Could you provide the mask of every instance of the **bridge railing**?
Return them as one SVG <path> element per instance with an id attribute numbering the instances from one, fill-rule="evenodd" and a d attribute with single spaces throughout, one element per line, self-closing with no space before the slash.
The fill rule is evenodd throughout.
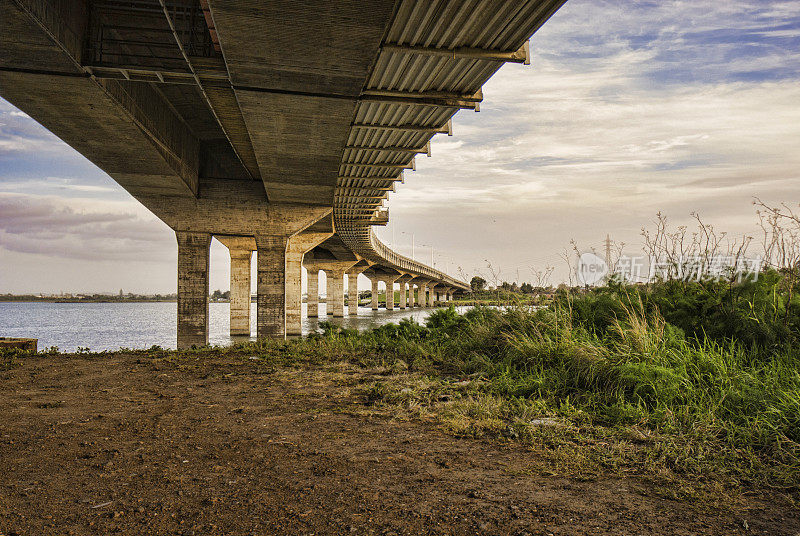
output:
<path id="1" fill-rule="evenodd" d="M 469 289 L 469 284 L 456 279 L 441 271 L 437 270 L 411 258 L 404 256 L 394 251 L 379 240 L 374 232 L 370 228 L 370 245 L 377 255 L 401 270 L 416 273 L 458 288 Z"/>

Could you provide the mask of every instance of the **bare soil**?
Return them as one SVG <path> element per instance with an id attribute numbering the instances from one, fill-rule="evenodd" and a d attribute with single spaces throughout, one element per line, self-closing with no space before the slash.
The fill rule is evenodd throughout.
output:
<path id="1" fill-rule="evenodd" d="M 253 361 L 225 358 L 173 361 L 120 353 L 94 356 L 30 357 L 0 375 L 0 531 L 1 535 L 94 534 L 472 534 L 593 535 L 800 534 L 800 514 L 786 502 L 759 493 L 745 494 L 745 502 L 718 509 L 664 498 L 650 480 L 641 477 L 603 478 L 590 481 L 537 474 L 529 469 L 533 451 L 513 441 L 464 439 L 447 435 L 430 423 L 399 420 L 378 412 L 364 412 L 365 401 L 353 387 L 363 380 L 359 372 L 321 368 L 270 368 Z"/>

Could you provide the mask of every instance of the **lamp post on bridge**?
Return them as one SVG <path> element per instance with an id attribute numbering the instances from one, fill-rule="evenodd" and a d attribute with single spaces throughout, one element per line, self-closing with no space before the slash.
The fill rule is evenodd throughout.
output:
<path id="1" fill-rule="evenodd" d="M 410 233 L 402 232 L 401 230 L 401 234 L 408 235 L 412 236 L 411 237 L 411 256 L 412 260 L 415 260 L 415 237 L 414 233 Z"/>
<path id="2" fill-rule="evenodd" d="M 434 255 L 434 248 L 432 245 L 424 244 L 420 244 L 424 247 L 430 247 L 431 257 L 431 266 L 435 268 Z"/>

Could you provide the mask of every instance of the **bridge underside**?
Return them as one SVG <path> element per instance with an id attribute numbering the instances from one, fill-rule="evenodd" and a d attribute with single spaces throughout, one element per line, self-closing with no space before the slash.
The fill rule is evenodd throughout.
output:
<path id="1" fill-rule="evenodd" d="M 373 0 L 366 7 L 362 0 L 272 0 L 242 2 L 237 0 L 0 0 L 0 94 L 92 161 L 175 231 L 178 244 L 178 346 L 207 343 L 209 243 L 214 235 L 230 248 L 232 268 L 231 332 L 249 333 L 249 268 L 253 250 L 257 252 L 258 336 L 280 337 L 300 331 L 300 267 L 328 274 L 330 308 L 335 317 L 344 314 L 343 278 L 350 282 L 350 314 L 360 272 L 392 289 L 400 283 L 400 307 L 412 305 L 415 285 L 418 303 L 468 287 L 465 283 L 390 250 L 375 237 L 371 226 L 386 223 L 385 200 L 418 154 L 428 154 L 431 136 L 450 132 L 449 120 L 459 109 L 478 109 L 481 85 L 506 61 L 527 62 L 526 40 L 565 0 Z M 316 300 L 309 288 L 309 312 Z"/>

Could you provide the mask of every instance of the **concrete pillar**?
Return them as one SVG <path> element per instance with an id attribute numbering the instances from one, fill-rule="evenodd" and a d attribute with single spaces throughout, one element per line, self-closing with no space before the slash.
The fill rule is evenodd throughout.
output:
<path id="1" fill-rule="evenodd" d="M 311 268 L 307 267 L 307 316 L 310 318 L 318 317 L 319 311 L 319 274 L 320 270 L 317 268 Z"/>
<path id="2" fill-rule="evenodd" d="M 399 305 L 400 310 L 406 309 L 407 297 L 407 284 L 404 280 L 400 282 Z"/>
<path id="3" fill-rule="evenodd" d="M 394 294 L 394 284 L 397 279 L 397 276 L 393 276 L 382 279 L 385 283 L 386 287 L 386 310 L 394 310 L 395 299 Z"/>
<path id="4" fill-rule="evenodd" d="M 350 272 L 348 275 L 348 313 L 350 316 L 354 316 L 358 314 L 358 303 L 359 299 L 358 282 L 359 273 Z"/>
<path id="5" fill-rule="evenodd" d="M 303 261 L 306 253 L 330 237 L 332 233 L 305 231 L 289 238 L 286 253 L 286 331 L 287 335 L 302 335 L 302 288 L 301 281 Z"/>
<path id="6" fill-rule="evenodd" d="M 191 232 L 176 231 L 178 247 L 177 322 L 177 347 L 181 349 L 188 348 L 193 345 L 202 346 L 208 344 L 209 274 L 209 251 L 212 234 Z"/>
<path id="7" fill-rule="evenodd" d="M 327 278 L 327 307 L 332 316 L 340 318 L 344 316 L 344 271 L 340 269 L 330 269 L 325 271 Z"/>
<path id="8" fill-rule="evenodd" d="M 439 289 L 438 295 L 440 303 L 441 302 L 447 302 L 447 297 L 449 289 L 449 287 L 444 287 Z"/>
<path id="9" fill-rule="evenodd" d="M 202 196 L 168 196 L 158 195 L 136 196 L 158 217 L 173 229 L 188 230 L 203 239 L 203 266 L 207 266 L 209 236 L 248 238 L 257 253 L 257 336 L 284 338 L 286 331 L 286 255 L 289 239 L 312 229 L 332 237 L 331 207 L 293 203 L 267 202 L 263 184 L 249 180 L 231 180 L 221 181 L 203 181 Z M 181 345 L 186 345 L 186 333 L 191 332 L 202 342 L 206 340 L 207 320 L 202 323 L 202 328 L 185 329 L 189 324 L 186 318 L 188 309 L 186 303 L 190 293 L 182 288 L 179 315 Z M 192 240 L 186 240 L 179 234 L 179 243 L 188 248 Z M 184 257 L 192 257 L 186 253 L 179 256 L 184 264 Z M 201 294 L 208 295 L 207 288 Z M 207 298 L 203 297 L 202 302 L 206 304 Z M 203 274 L 207 278 L 207 267 Z"/>
<path id="10" fill-rule="evenodd" d="M 436 302 L 436 289 L 435 285 L 430 287 L 429 288 L 429 305 L 430 307 L 434 307 Z"/>
<path id="11" fill-rule="evenodd" d="M 426 296 L 427 288 L 427 283 L 420 283 L 418 286 L 418 290 L 417 303 L 419 307 L 427 307 L 427 294 Z"/>
<path id="12" fill-rule="evenodd" d="M 257 257 L 257 334 L 258 338 L 270 337 L 275 338 L 286 338 L 286 251 L 288 243 L 288 236 L 256 235 Z"/>
<path id="13" fill-rule="evenodd" d="M 385 289 L 385 308 L 388 310 L 394 310 L 394 281 L 390 279 L 384 279 Z"/>
<path id="14" fill-rule="evenodd" d="M 378 285 L 379 279 L 376 277 L 371 278 L 371 307 L 373 311 L 378 311 L 378 290 L 379 292 Z"/>
<path id="15" fill-rule="evenodd" d="M 250 335 L 251 287 L 251 272 L 252 250 L 248 248 L 230 248 L 230 335 Z"/>
<path id="16" fill-rule="evenodd" d="M 434 286 L 429 284 L 426 288 L 427 292 L 427 294 L 425 302 L 425 306 L 428 307 L 433 307 L 434 303 Z"/>
<path id="17" fill-rule="evenodd" d="M 286 300 L 285 304 L 286 310 L 286 335 L 301 335 L 302 317 L 302 262 L 303 254 L 290 246 L 287 248 L 286 261 Z"/>
<path id="18" fill-rule="evenodd" d="M 413 308 L 414 304 L 414 284 L 410 282 L 408 283 L 409 291 L 407 299 L 407 307 L 409 308 Z"/>
<path id="19" fill-rule="evenodd" d="M 409 274 L 405 274 L 401 276 L 395 281 L 400 284 L 399 305 L 400 309 L 405 309 L 408 305 L 409 301 L 408 297 L 407 286 L 413 278 Z M 411 289 L 413 293 L 413 285 Z"/>

